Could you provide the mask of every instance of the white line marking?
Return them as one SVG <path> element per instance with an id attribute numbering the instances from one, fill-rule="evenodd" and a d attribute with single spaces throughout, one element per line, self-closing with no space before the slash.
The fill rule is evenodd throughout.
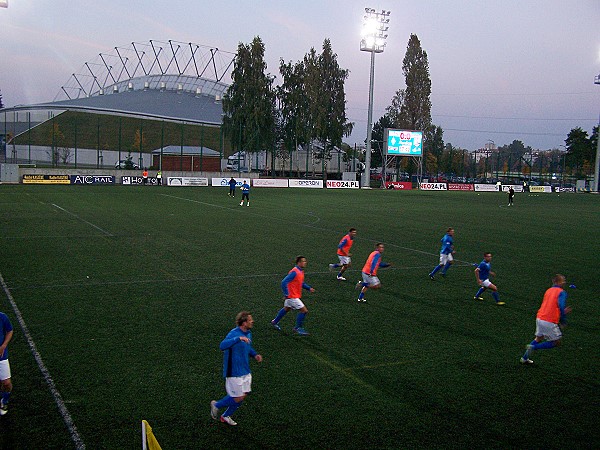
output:
<path id="1" fill-rule="evenodd" d="M 113 236 L 112 234 L 93 224 L 89 222 L 75 214 L 55 204 L 51 205 L 59 209 L 77 219 L 87 224 L 100 231 L 107 236 L 111 237 Z"/>
<path id="2" fill-rule="evenodd" d="M 11 305 L 29 345 L 31 351 L 57 405 L 73 441 L 77 449 L 85 449 L 85 445 L 82 440 L 79 434 L 71 416 L 60 393 L 57 388 L 53 379 L 43 361 L 17 305 L 0 272 L 0 283 Z"/>

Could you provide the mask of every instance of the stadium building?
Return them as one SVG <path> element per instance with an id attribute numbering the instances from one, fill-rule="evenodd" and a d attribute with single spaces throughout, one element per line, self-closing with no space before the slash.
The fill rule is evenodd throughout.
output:
<path id="1" fill-rule="evenodd" d="M 184 163 L 192 169 L 203 167 L 220 170 L 220 163 L 215 166 L 215 153 L 222 159 L 230 152 L 229 143 L 223 139 L 221 128 L 223 114 L 221 100 L 228 86 L 223 80 L 229 79 L 235 54 L 196 44 L 172 41 L 162 42 L 153 40 L 143 43 L 133 43 L 127 48 L 115 47 L 110 53 L 100 53 L 94 61 L 84 63 L 78 73 L 74 73 L 51 102 L 10 107 L 0 110 L 0 161 L 9 163 L 50 164 L 54 166 L 112 168 L 121 160 L 130 159 L 140 167 L 161 168 L 163 150 L 170 146 L 169 155 L 171 166 L 176 167 L 174 147 L 186 148 L 188 160 L 192 148 L 200 149 L 194 164 Z M 203 163 L 200 159 L 206 154 L 211 156 Z"/>

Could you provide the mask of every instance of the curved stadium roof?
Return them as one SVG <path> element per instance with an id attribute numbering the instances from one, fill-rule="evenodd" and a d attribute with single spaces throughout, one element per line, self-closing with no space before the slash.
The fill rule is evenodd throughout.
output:
<path id="1" fill-rule="evenodd" d="M 222 121 L 222 108 L 220 100 L 228 85 L 222 81 L 231 71 L 235 54 L 196 44 L 173 41 L 162 42 L 150 40 L 146 43 L 132 43 L 130 47 L 116 47 L 109 53 L 100 53 L 94 61 L 85 63 L 77 74 L 73 73 L 52 102 L 6 108 L 2 112 L 28 110 L 55 109 L 130 116 L 171 121 L 220 125 Z"/>

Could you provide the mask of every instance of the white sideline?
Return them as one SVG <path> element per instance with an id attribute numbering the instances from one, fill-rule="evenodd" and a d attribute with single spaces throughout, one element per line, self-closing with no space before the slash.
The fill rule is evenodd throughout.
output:
<path id="1" fill-rule="evenodd" d="M 79 220 L 95 228 L 100 231 L 104 234 L 110 237 L 114 236 L 112 234 L 93 224 L 83 219 L 77 215 L 55 204 L 51 205 L 74 217 Z"/>
<path id="2" fill-rule="evenodd" d="M 85 449 L 85 445 L 79 434 L 71 416 L 53 379 L 44 363 L 40 354 L 37 349 L 26 324 L 6 283 L 0 272 L 0 283 L 11 305 L 29 345 L 31 351 L 57 405 L 73 441 L 77 449 L 81 450 Z"/>

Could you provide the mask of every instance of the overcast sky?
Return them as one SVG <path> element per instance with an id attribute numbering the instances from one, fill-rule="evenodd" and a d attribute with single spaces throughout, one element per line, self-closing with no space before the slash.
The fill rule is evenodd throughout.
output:
<path id="1" fill-rule="evenodd" d="M 429 58 L 433 123 L 444 128 L 444 142 L 473 151 L 491 141 L 500 147 L 517 139 L 536 149 L 559 148 L 572 128 L 580 126 L 590 134 L 600 115 L 600 85 L 594 85 L 594 77 L 600 74 L 600 0 L 527 0 L 469 1 L 465 0 L 379 1 L 334 0 L 236 1 L 172 0 L 168 1 L 116 0 L 9 0 L 9 8 L 0 8 L 0 88 L 5 106 L 52 101 L 73 73 L 79 72 L 85 61 L 94 61 L 99 53 L 149 40 L 190 42 L 235 52 L 239 42 L 248 43 L 257 35 L 265 42 L 268 71 L 279 80 L 278 59 L 297 62 L 313 47 L 320 51 L 324 38 L 330 38 L 340 66 L 351 71 L 346 84 L 347 116 L 355 125 L 355 132 L 344 141 L 351 144 L 364 142 L 367 124 L 370 54 L 358 51 L 364 7 L 391 10 L 389 35 L 385 52 L 375 56 L 374 122 L 382 116 L 396 91 L 404 87 L 402 63 L 410 34 L 416 34 Z"/>

